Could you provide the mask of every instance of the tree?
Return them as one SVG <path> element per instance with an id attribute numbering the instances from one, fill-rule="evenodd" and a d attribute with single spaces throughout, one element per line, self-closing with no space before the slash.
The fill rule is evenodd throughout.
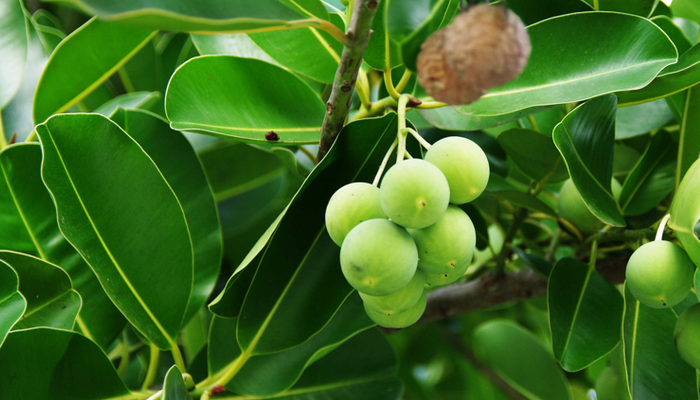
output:
<path id="1" fill-rule="evenodd" d="M 448 105 L 430 97 L 416 79 L 417 58 L 428 37 L 449 25 L 465 3 L 456 1 L 338 0 L 113 2 L 100 0 L 71 0 L 65 3 L 0 0 L 0 313 L 0 398 L 5 399 L 351 399 L 581 399 L 594 388 L 599 399 L 697 398 L 695 329 L 698 301 L 691 276 L 700 259 L 697 222 L 700 218 L 699 45 L 700 8 L 689 0 L 675 0 L 671 7 L 655 0 L 593 1 L 509 0 L 508 6 L 526 25 L 532 52 L 525 70 L 513 81 L 492 88 L 473 104 Z M 473 223 L 476 253 L 454 283 L 438 287 L 413 282 L 426 307 L 418 321 L 405 329 L 378 328 L 365 311 L 362 299 L 344 277 L 339 247 L 326 229 L 325 210 L 335 191 L 353 182 L 376 183 L 404 157 L 423 158 L 428 147 L 449 136 L 473 140 L 486 155 L 491 172 L 479 198 L 449 209 Z M 668 272 L 650 279 L 663 266 Z"/>

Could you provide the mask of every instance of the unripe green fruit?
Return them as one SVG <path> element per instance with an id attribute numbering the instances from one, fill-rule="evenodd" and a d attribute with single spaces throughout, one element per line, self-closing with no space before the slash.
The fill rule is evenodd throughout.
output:
<path id="1" fill-rule="evenodd" d="M 612 367 L 608 367 L 603 370 L 595 385 L 595 389 L 598 400 L 628 400 L 629 398 L 622 377 L 620 377 Z"/>
<path id="2" fill-rule="evenodd" d="M 475 199 L 483 192 L 488 182 L 490 170 L 487 157 L 481 148 L 471 140 L 462 137 L 452 136 L 441 139 L 431 146 L 425 156 L 425 160 L 438 167 L 446 177 L 449 185 L 450 195 L 450 203 L 457 204 L 467 203 Z"/>
<path id="3" fill-rule="evenodd" d="M 442 216 L 448 206 L 450 195 L 448 183 L 442 172 L 432 164 L 426 161 L 418 159 L 411 159 L 400 162 L 389 169 L 382 181 L 380 187 L 380 202 L 385 213 L 396 223 L 407 228 L 423 228 L 433 224 Z"/>
<path id="4" fill-rule="evenodd" d="M 426 285 L 433 287 L 444 286 L 452 283 L 458 280 L 463 277 L 468 268 L 471 263 L 466 263 L 464 264 L 448 274 L 436 274 L 426 273 Z"/>
<path id="5" fill-rule="evenodd" d="M 418 257 L 415 242 L 405 229 L 386 219 L 373 219 L 361 223 L 351 230 L 345 239 L 341 247 L 340 260 L 343 274 L 352 287 L 361 292 L 375 296 L 385 296 L 396 292 L 405 287 L 414 276 L 417 268 Z"/>
<path id="6" fill-rule="evenodd" d="M 379 199 L 379 188 L 368 183 L 356 182 L 344 186 L 335 192 L 331 198 L 326 209 L 325 218 L 326 226 L 330 236 L 337 245 L 341 246 L 344 239 L 350 230 L 362 222 L 370 219 L 381 218 L 388 218 L 381 207 Z"/>
<path id="7" fill-rule="evenodd" d="M 579 229 L 582 233 L 587 234 L 594 233 L 603 227 L 604 223 L 597 218 L 588 208 L 582 198 L 571 179 L 565 182 L 560 192 L 558 202 L 558 212 L 560 217 L 570 222 Z M 620 184 L 616 179 L 612 179 L 611 184 L 612 193 L 615 199 L 619 199 L 622 188 Z"/>
<path id="8" fill-rule="evenodd" d="M 476 233 L 472 221 L 464 211 L 454 206 L 449 206 L 445 213 L 434 225 L 421 229 L 408 229 L 415 241 L 418 249 L 419 257 L 418 267 L 426 272 L 434 274 L 450 274 L 460 267 L 471 262 L 476 242 Z"/>
<path id="9" fill-rule="evenodd" d="M 379 312 L 371 308 L 365 302 L 365 310 L 370 319 L 371 319 L 380 326 L 388 328 L 396 328 L 394 329 L 404 328 L 414 324 L 419 320 L 425 310 L 427 303 L 427 294 L 424 290 L 419 300 L 411 307 L 403 312 L 391 314 Z"/>
<path id="10" fill-rule="evenodd" d="M 388 314 L 394 314 L 402 312 L 408 309 L 417 303 L 424 291 L 425 281 L 425 274 L 421 270 L 417 270 L 415 275 L 405 287 L 398 291 L 389 295 L 383 296 L 373 296 L 360 292 L 359 293 L 366 306 L 378 312 Z"/>
<path id="11" fill-rule="evenodd" d="M 700 304 L 694 304 L 685 310 L 680 316 L 676 323 L 674 331 L 674 340 L 679 354 L 683 360 L 695 368 L 700 370 Z"/>
<path id="12" fill-rule="evenodd" d="M 681 247 L 672 242 L 659 240 L 647 243 L 636 250 L 629 259 L 626 270 L 626 280 L 628 288 L 637 300 L 646 305 L 653 308 L 665 308 L 673 306 L 685 299 L 691 289 L 694 271 L 694 265 L 689 257 Z"/>

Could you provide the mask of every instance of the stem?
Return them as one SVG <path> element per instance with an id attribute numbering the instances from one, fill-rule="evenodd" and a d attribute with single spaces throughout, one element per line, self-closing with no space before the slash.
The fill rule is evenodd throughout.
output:
<path id="1" fill-rule="evenodd" d="M 404 73 L 398 84 L 396 86 L 396 91 L 398 92 L 402 92 L 405 88 L 409 81 L 412 75 L 412 73 L 409 69 L 405 69 Z"/>
<path id="2" fill-rule="evenodd" d="M 416 108 L 421 109 L 431 109 L 440 108 L 448 106 L 448 104 L 442 102 L 428 101 L 424 101 L 423 103 L 416 106 Z M 424 99 L 420 99 L 421 101 Z"/>
<path id="3" fill-rule="evenodd" d="M 352 14 L 346 35 L 347 41 L 344 45 L 340 63 L 335 75 L 332 92 L 327 103 L 327 113 L 324 119 L 321 131 L 317 159 L 321 161 L 332 145 L 337 135 L 344 126 L 350 108 L 352 93 L 361 65 L 364 52 L 369 42 L 369 36 L 372 23 L 378 7 L 378 0 L 356 0 L 353 5 Z"/>
<path id="4" fill-rule="evenodd" d="M 117 371 L 119 376 L 123 376 L 127 369 L 130 359 L 130 355 L 127 337 L 126 333 L 123 333 L 122 337 L 119 341 L 119 345 L 121 349 L 121 357 L 119 367 Z"/>
<path id="5" fill-rule="evenodd" d="M 234 378 L 235 376 L 245 364 L 250 357 L 254 346 L 250 346 L 249 349 L 244 352 L 231 364 L 227 368 L 225 374 L 214 384 L 224 386 Z"/>
<path id="6" fill-rule="evenodd" d="M 366 72 L 361 68 L 359 70 L 358 80 L 356 83 L 355 88 L 362 104 L 365 108 L 369 108 L 371 106 L 370 93 L 370 87 Z"/>
<path id="7" fill-rule="evenodd" d="M 528 115 L 527 118 L 531 125 L 533 130 L 540 132 L 538 125 L 533 115 Z"/>
<path id="8" fill-rule="evenodd" d="M 597 241 L 593 241 L 591 249 L 589 265 L 590 265 L 590 268 L 595 268 L 596 263 L 597 259 L 598 249 L 598 243 Z"/>
<path id="9" fill-rule="evenodd" d="M 387 91 L 391 97 L 398 100 L 401 95 L 394 86 L 393 82 L 393 78 L 391 74 L 391 70 L 389 67 L 384 73 L 384 78 L 385 86 Z M 387 58 L 389 50 L 387 47 Z"/>
<path id="10" fill-rule="evenodd" d="M 418 140 L 421 145 L 427 150 L 431 147 L 431 144 L 424 139 L 418 132 L 411 128 L 406 128 L 405 130 L 409 133 L 417 140 Z"/>
<path id="11" fill-rule="evenodd" d="M 550 262 L 554 259 L 555 254 L 560 242 L 562 234 L 562 230 L 561 229 L 557 229 L 557 230 L 554 234 L 551 241 L 547 252 L 544 259 Z"/>
<path id="12" fill-rule="evenodd" d="M 179 348 L 176 343 L 173 343 L 171 350 L 171 354 L 172 354 L 175 362 L 179 369 L 180 369 L 181 373 L 185 373 L 186 371 L 186 365 L 183 358 Z"/>
<path id="13" fill-rule="evenodd" d="M 118 70 L 118 74 L 122 82 L 127 93 L 131 93 L 136 91 L 131 80 L 124 66 Z"/>
<path id="14" fill-rule="evenodd" d="M 151 344 L 150 347 L 150 353 L 149 364 L 147 374 L 144 381 L 142 386 L 142 390 L 148 390 L 152 386 L 156 376 L 158 370 L 159 362 L 159 353 L 160 351 L 155 345 Z"/>
<path id="15" fill-rule="evenodd" d="M 378 186 L 380 180 L 385 168 L 392 153 L 396 147 L 398 143 L 398 137 L 392 144 L 389 149 L 385 155 L 383 160 L 377 172 L 373 181 L 373 186 Z"/>
<path id="16" fill-rule="evenodd" d="M 387 97 L 374 102 L 373 102 L 369 108 L 365 110 L 361 110 L 354 116 L 353 120 L 356 120 L 379 115 L 383 113 L 387 107 L 397 107 L 397 101 L 390 97 Z"/>
<path id="17" fill-rule="evenodd" d="M 405 155 L 406 149 L 406 139 L 407 135 L 406 128 L 406 106 L 411 96 L 405 95 L 400 95 L 398 102 L 398 142 L 397 159 L 397 163 L 403 161 Z"/>
<path id="18" fill-rule="evenodd" d="M 664 230 L 667 223 L 671 216 L 672 215 L 668 214 L 664 216 L 659 225 L 655 236 L 655 241 L 659 241 L 662 240 Z"/>
<path id="19" fill-rule="evenodd" d="M 309 158 L 313 163 L 314 164 L 316 164 L 316 158 L 308 149 L 303 146 L 299 146 L 299 150 Z"/>
<path id="20" fill-rule="evenodd" d="M 505 239 L 501 250 L 496 259 L 496 266 L 494 270 L 494 277 L 499 278 L 503 275 L 506 261 L 509 257 L 512 251 L 510 246 L 515 237 L 516 236 L 520 226 L 527 216 L 527 209 L 523 208 L 519 208 L 514 215 L 513 221 Z"/>
<path id="21" fill-rule="evenodd" d="M 32 130 L 30 134 L 26 139 L 25 142 L 32 142 L 37 140 L 36 130 Z"/>
<path id="22" fill-rule="evenodd" d="M 593 7 L 595 11 L 598 11 L 599 9 L 599 0 L 594 0 L 593 3 Z"/>
<path id="23" fill-rule="evenodd" d="M 6 136 L 5 136 L 1 110 L 0 111 L 0 150 L 8 145 Z"/>
<path id="24" fill-rule="evenodd" d="M 153 395 L 146 400 L 157 400 L 161 399 L 162 395 L 162 390 L 160 390 Z"/>

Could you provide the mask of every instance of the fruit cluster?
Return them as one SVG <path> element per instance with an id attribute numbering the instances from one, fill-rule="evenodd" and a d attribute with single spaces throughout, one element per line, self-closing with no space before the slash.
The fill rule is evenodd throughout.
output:
<path id="1" fill-rule="evenodd" d="M 429 148 L 424 159 L 412 159 L 399 162 L 388 170 L 379 187 L 365 183 L 352 183 L 342 187 L 330 199 L 326 212 L 326 227 L 333 241 L 341 247 L 340 260 L 343 273 L 348 282 L 361 294 L 368 316 L 380 326 L 395 328 L 406 327 L 416 322 L 424 312 L 427 300 L 425 285 L 436 286 L 452 283 L 463 276 L 472 260 L 476 239 L 474 226 L 465 212 L 450 203 L 458 205 L 470 202 L 480 195 L 486 186 L 489 174 L 488 160 L 480 147 L 470 140 L 459 137 L 448 137 L 437 142 Z"/>
<path id="2" fill-rule="evenodd" d="M 525 67 L 531 51 L 530 41 L 523 23 L 518 16 L 506 7 L 482 4 L 470 7 L 455 18 L 450 25 L 433 33 L 423 44 L 417 60 L 418 80 L 421 86 L 436 100 L 454 105 L 471 103 L 481 97 L 490 88 L 502 85 L 518 76 Z"/>

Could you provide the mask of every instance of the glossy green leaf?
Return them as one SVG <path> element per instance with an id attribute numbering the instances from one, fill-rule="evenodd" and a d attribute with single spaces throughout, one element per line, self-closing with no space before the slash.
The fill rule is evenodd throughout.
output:
<path id="1" fill-rule="evenodd" d="M 281 65 L 261 49 L 259 45 L 252 40 L 247 34 L 241 33 L 233 34 L 195 34 L 191 35 L 193 44 L 201 55 L 227 55 L 242 58 L 249 58 L 261 60 L 281 67 Z"/>
<path id="2" fill-rule="evenodd" d="M 0 64 L 0 110 L 2 110 L 12 99 L 18 91 L 21 83 L 27 61 L 28 43 L 28 30 L 21 0 L 0 0 L 0 60 L 3 60 Z"/>
<path id="3" fill-rule="evenodd" d="M 14 325 L 14 329 L 22 329 L 43 326 L 72 330 L 82 304 L 81 296 L 72 288 L 72 283 L 67 273 L 57 266 L 30 255 L 5 250 L 0 252 L 0 259 L 12 267 L 15 271 L 19 279 L 19 290 L 26 300 L 26 309 L 21 319 Z"/>
<path id="4" fill-rule="evenodd" d="M 187 322 L 204 304 L 213 290 L 219 271 L 222 255 L 222 238 L 216 204 L 201 164 L 190 144 L 181 133 L 170 129 L 167 122 L 154 114 L 140 110 L 121 110 L 115 120 L 143 149 L 153 161 L 175 194 L 184 212 L 194 252 L 194 281 L 184 321 Z"/>
<path id="5" fill-rule="evenodd" d="M 185 385 L 183 378 L 182 373 L 177 366 L 173 365 L 168 371 L 164 380 L 161 400 L 190 400 L 192 399 Z"/>
<path id="6" fill-rule="evenodd" d="M 565 117 L 563 121 L 556 127 L 553 133 L 553 140 L 563 157 L 572 180 L 587 206 L 595 216 L 607 224 L 615 226 L 625 226 L 626 224 L 616 201 L 611 192 L 611 184 L 614 149 L 614 124 L 616 109 L 616 98 L 613 94 L 590 100 L 575 109 Z"/>
<path id="7" fill-rule="evenodd" d="M 520 17 L 526 26 L 556 16 L 578 12 L 587 11 L 593 11 L 592 7 L 584 1 L 580 0 L 538 0 L 536 3 L 529 0 L 507 0 L 508 7 Z"/>
<path id="8" fill-rule="evenodd" d="M 492 320 L 481 325 L 474 331 L 475 350 L 482 360 L 494 369 L 496 373 L 513 387 L 529 399 L 556 400 L 572 399 L 572 394 L 565 376 L 552 356 L 536 338 L 533 334 L 510 321 L 502 320 Z"/>
<path id="9" fill-rule="evenodd" d="M 177 70 L 171 79 L 166 96 L 166 112 L 173 129 L 190 131 L 251 142 L 267 142 L 264 134 L 273 131 L 279 135 L 279 144 L 300 144 L 317 142 L 325 111 L 324 104 L 311 88 L 288 71 L 258 60 L 223 56 L 203 56 L 188 61 Z"/>
<path id="10" fill-rule="evenodd" d="M 527 66 L 519 77 L 505 85 L 492 89 L 479 100 L 469 105 L 455 107 L 463 114 L 477 116 L 492 116 L 506 114 L 537 106 L 575 102 L 618 91 L 638 89 L 648 85 L 665 66 L 676 62 L 678 56 L 674 45 L 660 28 L 645 18 L 610 12 L 589 12 L 564 15 L 539 22 L 528 27 L 532 50 Z M 620 40 L 627 37 L 639 38 L 634 41 Z"/>
<path id="11" fill-rule="evenodd" d="M 614 349 L 620 340 L 620 327 L 622 320 L 624 301 L 617 289 L 597 272 L 593 267 L 570 258 L 562 258 L 554 267 L 549 276 L 547 296 L 549 318 L 554 354 L 565 370 L 572 372 L 582 370 Z"/>
<path id="12" fill-rule="evenodd" d="M 700 129 L 700 117 L 698 114 L 700 111 L 700 86 L 694 86 L 687 91 L 685 101 L 685 107 L 683 111 L 683 118 L 681 122 L 681 126 L 675 184 L 678 186 L 683 177 L 690 167 L 700 156 L 700 135 L 698 135 L 698 129 Z"/>
<path id="13" fill-rule="evenodd" d="M 674 22 L 670 17 L 664 16 L 658 16 L 651 19 L 651 21 L 661 28 L 669 37 L 672 40 L 678 51 L 679 55 L 683 54 L 692 47 L 694 43 L 688 38 L 680 27 L 674 23 Z"/>
<path id="14" fill-rule="evenodd" d="M 193 256 L 191 240 L 181 204 L 157 167 L 140 146 L 113 122 L 99 114 L 69 114 L 55 116 L 36 128 L 44 153 L 42 177 L 56 204 L 61 231 L 94 270 L 106 292 L 131 323 L 151 341 L 162 349 L 170 349 L 181 325 L 193 284 Z M 133 240 L 129 232 L 138 232 L 140 240 Z"/>
<path id="15" fill-rule="evenodd" d="M 546 259 L 542 255 L 534 253 L 527 253 L 521 249 L 513 246 L 513 252 L 517 254 L 528 266 L 541 275 L 545 278 L 549 278 L 549 277 L 554 266 L 553 266 L 551 262 Z"/>
<path id="16" fill-rule="evenodd" d="M 22 316 L 26 309 L 26 301 L 18 289 L 18 277 L 14 270 L 4 261 L 0 261 L 0 345 L 1 347 L 8 332 Z"/>
<path id="17" fill-rule="evenodd" d="M 665 99 L 658 100 L 627 107 L 618 108 L 615 123 L 615 138 L 619 140 L 641 135 L 657 129 L 665 125 L 673 120 L 674 116 Z"/>
<path id="18" fill-rule="evenodd" d="M 622 326 L 625 364 L 629 389 L 633 399 L 662 399 L 666 398 L 681 399 L 693 399 L 698 396 L 696 386 L 696 371 L 681 359 L 674 344 L 674 327 L 678 318 L 672 309 L 654 309 L 637 302 L 625 284 L 625 308 L 624 321 Z"/>
<path id="19" fill-rule="evenodd" d="M 86 13 L 98 16 L 102 19 L 145 28 L 179 32 L 198 31 L 233 31 L 252 30 L 285 25 L 290 21 L 314 18 L 328 19 L 327 10 L 319 0 L 263 0 L 252 3 L 246 0 L 234 0 L 223 3 L 216 0 L 205 0 L 194 3 L 184 0 L 156 0 L 146 3 L 130 1 L 126 2 L 114 2 L 110 0 L 64 0 Z"/>
<path id="20" fill-rule="evenodd" d="M 671 217 L 669 221 L 669 226 L 673 229 L 676 236 L 683 246 L 685 250 L 696 265 L 700 265 L 700 241 L 694 232 L 695 226 L 700 219 L 700 161 L 696 161 L 687 172 L 677 189 L 673 199 L 670 211 Z"/>
<path id="21" fill-rule="evenodd" d="M 700 24 L 700 4 L 692 0 L 675 0 L 671 5 L 671 9 L 674 16 L 679 17 L 686 18 L 694 21 Z"/>
<path id="22" fill-rule="evenodd" d="M 516 129 L 518 128 L 505 131 L 499 134 L 496 139 L 513 161 L 527 176 L 536 181 L 545 181 L 549 183 L 553 183 L 560 182 L 568 178 L 568 173 L 562 158 L 553 142 L 551 137 L 529 129 Z"/>
<path id="23" fill-rule="evenodd" d="M 660 131 L 655 134 L 641 158 L 629 174 L 623 185 L 619 201 L 620 207 L 625 215 L 640 215 L 649 211 L 662 201 L 675 187 L 674 181 L 677 156 L 677 147 L 669 134 L 664 131 Z"/>
<path id="24" fill-rule="evenodd" d="M 146 108 L 146 109 L 159 99 L 161 98 L 161 94 L 157 92 L 133 92 L 118 96 L 95 109 L 94 112 L 109 117 L 119 108 L 128 109 L 137 109 Z"/>
<path id="25" fill-rule="evenodd" d="M 91 269 L 60 232 L 56 218 L 55 206 L 41 178 L 41 168 L 42 154 L 40 145 L 35 143 L 25 143 L 7 147 L 0 152 L 0 167 L 4 179 L 0 179 L 0 213 L 3 225 L 12 228 L 0 230 L 0 248 L 13 250 L 34 255 L 61 267 L 70 275 L 74 288 L 80 293 L 83 303 L 77 322 L 81 332 L 104 348 L 109 345 L 123 328 L 126 321 L 107 296 Z"/>
<path id="26" fill-rule="evenodd" d="M 505 124 L 547 109 L 547 107 L 535 107 L 507 114 L 496 116 L 474 116 L 463 113 L 459 107 L 448 106 L 430 110 L 423 109 L 419 109 L 419 115 L 425 119 L 429 124 L 435 127 L 447 130 L 455 130 L 460 131 L 465 130 L 470 131 L 483 129 Z"/>
<path id="27" fill-rule="evenodd" d="M 0 398 L 8 399 L 57 400 L 129 400 L 134 398 L 122 382 L 113 365 L 97 345 L 85 337 L 75 332 L 46 328 L 38 328 L 13 332 L 8 335 L 4 344 L 0 349 Z"/>
<path id="28" fill-rule="evenodd" d="M 69 35 L 54 51 L 39 82 L 34 99 L 33 119 L 36 124 L 43 122 L 52 115 L 65 111 L 82 100 L 120 68 L 142 47 L 148 43 L 156 32 L 92 19 Z M 75 66 L 81 64 L 81 69 Z"/>
<path id="29" fill-rule="evenodd" d="M 387 8 L 390 1 L 380 2 L 374 17 L 372 24 L 372 32 L 369 38 L 369 42 L 363 56 L 363 60 L 374 69 L 382 71 L 396 67 L 401 64 L 400 51 L 396 43 L 390 39 L 387 27 L 387 21 L 388 15 Z M 387 62 L 387 54 L 390 58 Z"/>
<path id="30" fill-rule="evenodd" d="M 599 9 L 606 11 L 614 11 L 631 14 L 638 15 L 642 17 L 648 17 L 651 15 L 659 1 L 660 0 L 599 0 Z"/>
<path id="31" fill-rule="evenodd" d="M 239 318 L 237 336 L 241 348 L 252 354 L 265 354 L 283 350 L 300 344 L 322 329 L 352 290 L 341 273 L 339 262 L 339 249 L 330 239 L 325 228 L 325 208 L 329 199 L 336 190 L 345 184 L 354 181 L 371 181 L 386 152 L 394 139 L 398 128 L 396 114 L 389 114 L 384 117 L 358 121 L 347 125 L 340 133 L 331 150 L 324 159 L 312 172 L 289 206 L 266 250 L 242 307 Z M 308 314 L 308 310 L 314 308 L 314 314 Z M 304 226 L 304 230 L 299 229 L 300 224 Z"/>

